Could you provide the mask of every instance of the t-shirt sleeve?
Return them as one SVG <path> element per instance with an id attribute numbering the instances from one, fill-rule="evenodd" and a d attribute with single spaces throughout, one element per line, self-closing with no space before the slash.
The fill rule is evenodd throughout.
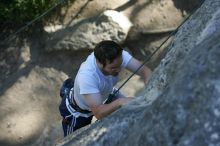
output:
<path id="1" fill-rule="evenodd" d="M 94 76 L 91 75 L 93 74 L 83 74 L 79 75 L 79 84 L 78 82 L 80 90 L 80 94 L 86 94 L 99 93 L 100 91 L 99 92 L 97 81 Z"/>
<path id="2" fill-rule="evenodd" d="M 122 65 L 123 68 L 127 67 L 127 66 L 129 62 L 132 58 L 132 57 L 127 51 L 123 50 L 122 55 L 123 60 Z"/>

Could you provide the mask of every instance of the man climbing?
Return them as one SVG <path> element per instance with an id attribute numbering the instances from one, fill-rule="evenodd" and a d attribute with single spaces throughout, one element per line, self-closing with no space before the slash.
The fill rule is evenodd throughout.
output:
<path id="1" fill-rule="evenodd" d="M 74 131 L 91 123 L 93 115 L 98 119 L 105 117 L 118 109 L 122 106 L 126 104 L 134 98 L 130 97 L 126 97 L 120 92 L 115 92 L 116 89 L 114 87 L 118 80 L 118 75 L 121 69 L 125 68 L 134 73 L 141 64 L 142 63 L 132 57 L 129 53 L 123 50 L 122 47 L 113 41 L 106 40 L 101 42 L 94 48 L 94 52 L 89 55 L 85 62 L 82 63 L 74 81 L 70 79 L 66 80 L 62 86 L 61 91 L 62 101 L 60 105 L 60 112 L 63 118 L 62 124 L 64 132 L 64 136 L 68 135 Z M 144 66 L 137 72 L 143 79 L 146 84 L 151 74 L 151 71 L 148 67 Z M 108 95 L 114 92 L 114 96 L 110 96 Z"/>

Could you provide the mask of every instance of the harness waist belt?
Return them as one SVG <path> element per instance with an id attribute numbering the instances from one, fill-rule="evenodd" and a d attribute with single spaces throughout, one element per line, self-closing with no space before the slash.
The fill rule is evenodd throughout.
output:
<path id="1" fill-rule="evenodd" d="M 68 102 L 69 100 L 69 105 L 75 110 L 78 112 L 85 114 L 91 113 L 91 111 L 82 109 L 77 105 L 75 100 L 73 95 L 72 97 L 71 94 L 74 95 L 72 93 L 73 89 L 73 87 L 70 91 L 69 95 L 69 99 L 67 96 Z M 71 100 L 72 98 L 72 102 Z"/>

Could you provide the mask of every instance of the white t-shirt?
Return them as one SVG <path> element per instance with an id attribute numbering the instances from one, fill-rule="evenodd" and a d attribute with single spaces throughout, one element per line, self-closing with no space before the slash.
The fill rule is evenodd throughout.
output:
<path id="1" fill-rule="evenodd" d="M 74 98 L 78 106 L 83 109 L 89 110 L 91 111 L 89 107 L 86 103 L 83 94 L 90 94 L 97 93 L 101 94 L 102 99 L 94 99 L 96 103 L 100 104 L 104 102 L 108 97 L 108 96 L 112 91 L 114 86 L 117 82 L 118 80 L 118 76 L 107 75 L 109 76 L 104 75 L 98 67 L 96 61 L 96 57 L 95 59 L 94 53 L 91 53 L 86 60 L 86 61 L 82 63 L 78 72 L 75 79 L 74 88 Z M 125 68 L 131 59 L 132 57 L 128 52 L 123 50 L 122 55 L 123 61 L 121 67 L 121 68 Z"/>

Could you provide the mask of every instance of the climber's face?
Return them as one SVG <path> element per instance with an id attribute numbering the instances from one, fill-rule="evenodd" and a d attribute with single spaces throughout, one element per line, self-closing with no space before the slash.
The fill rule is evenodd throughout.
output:
<path id="1" fill-rule="evenodd" d="M 122 56 L 118 57 L 114 60 L 112 60 L 114 61 L 110 63 L 108 60 L 106 64 L 103 68 L 103 65 L 101 69 L 103 73 L 103 74 L 108 75 L 117 76 L 121 70 L 122 61 L 122 57 L 120 57 Z"/>

